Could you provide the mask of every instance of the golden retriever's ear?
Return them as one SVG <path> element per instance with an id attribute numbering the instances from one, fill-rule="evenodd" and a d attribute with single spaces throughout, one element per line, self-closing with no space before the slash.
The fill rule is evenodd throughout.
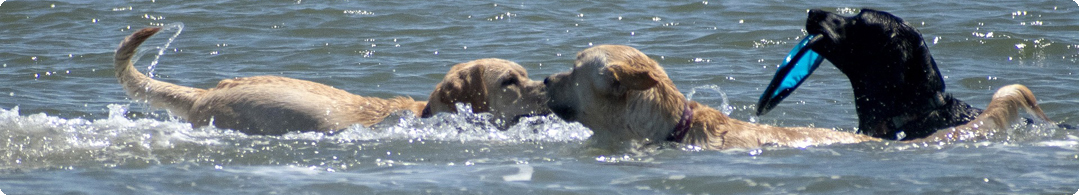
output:
<path id="1" fill-rule="evenodd" d="M 452 77 L 447 77 L 448 80 L 442 82 L 436 89 L 439 94 L 439 99 L 435 100 L 453 107 L 458 102 L 470 103 L 474 113 L 483 112 L 489 112 L 490 110 L 486 100 L 488 95 L 487 87 L 484 82 L 483 77 L 485 70 L 482 66 L 477 65 L 464 69 L 460 69 L 449 74 L 456 74 Z"/>
<path id="2" fill-rule="evenodd" d="M 424 106 L 424 108 L 422 109 L 420 117 L 423 118 L 428 118 L 434 115 L 435 114 L 432 110 L 432 108 L 434 101 L 430 101 L 432 102 Z"/>
<path id="3" fill-rule="evenodd" d="M 633 90 L 645 90 L 653 87 L 658 84 L 658 81 L 652 73 L 652 72 L 646 69 L 620 64 L 615 64 L 607 67 L 608 71 L 613 73 L 615 80 L 627 88 Z"/>

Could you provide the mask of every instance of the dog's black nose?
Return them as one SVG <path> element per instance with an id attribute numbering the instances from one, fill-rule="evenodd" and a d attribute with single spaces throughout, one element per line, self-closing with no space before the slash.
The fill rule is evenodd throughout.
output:
<path id="1" fill-rule="evenodd" d="M 828 16 L 828 12 L 818 9 L 811 9 L 813 10 L 809 10 L 809 20 L 821 20 Z"/>
<path id="2" fill-rule="evenodd" d="M 809 11 L 808 15 L 808 19 L 807 21 L 813 22 L 817 22 L 825 20 L 828 16 L 828 12 L 818 9 L 813 9 Z"/>
<path id="3" fill-rule="evenodd" d="M 834 21 L 828 21 L 829 19 L 830 13 L 819 9 L 814 9 L 809 11 L 808 16 L 806 22 L 806 29 L 807 33 L 812 34 L 819 34 L 826 33 L 828 26 L 834 26 Z"/>
<path id="4" fill-rule="evenodd" d="M 548 77 L 544 79 L 543 84 L 546 85 L 550 85 L 550 77 Z"/>

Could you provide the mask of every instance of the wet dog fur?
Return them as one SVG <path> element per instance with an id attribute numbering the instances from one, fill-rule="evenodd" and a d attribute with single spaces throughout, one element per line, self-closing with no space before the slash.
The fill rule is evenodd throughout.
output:
<path id="1" fill-rule="evenodd" d="M 683 143 L 698 146 L 705 149 L 755 148 L 765 145 L 793 146 L 840 143 L 856 143 L 875 139 L 867 136 L 828 129 L 801 127 L 780 127 L 751 123 L 730 118 L 717 110 L 693 101 L 688 101 L 677 89 L 659 64 L 635 48 L 619 45 L 600 45 L 579 52 L 572 71 L 555 74 L 545 80 L 550 98 L 548 105 L 555 114 L 566 121 L 576 121 L 593 131 L 592 140 L 599 148 L 616 149 L 636 141 L 654 142 L 668 140 L 679 140 Z M 692 109 L 688 128 L 683 137 L 676 137 L 675 128 L 681 121 L 686 108 Z"/>
<path id="2" fill-rule="evenodd" d="M 398 97 L 387 99 L 360 96 L 329 86 L 309 81 L 276 76 L 258 76 L 221 80 L 215 88 L 203 89 L 181 86 L 153 79 L 137 71 L 131 61 L 139 45 L 160 30 L 160 28 L 144 28 L 123 39 L 115 54 L 114 65 L 117 79 L 131 98 L 148 102 L 153 107 L 168 109 L 172 114 L 192 123 L 195 128 L 212 124 L 216 127 L 237 130 L 248 134 L 277 135 L 295 131 L 313 131 L 330 132 L 343 129 L 355 124 L 370 126 L 380 122 L 392 113 L 407 110 L 418 115 L 430 116 L 439 112 L 456 112 L 441 106 L 461 102 L 471 103 L 477 108 L 473 112 L 496 112 L 496 118 L 515 118 L 519 115 L 548 113 L 544 104 L 546 100 L 539 82 L 529 80 L 519 64 L 499 59 L 482 59 L 455 65 L 432 94 L 437 102 L 430 104 L 407 97 Z M 483 86 L 493 92 L 479 94 L 458 92 L 473 92 L 472 86 Z M 481 75 L 478 77 L 457 77 L 448 75 Z M 451 85 L 454 83 L 463 83 L 466 85 Z M 517 121 L 506 121 L 506 125 Z M 516 103 L 507 106 L 506 102 Z"/>
<path id="3" fill-rule="evenodd" d="M 863 9 L 858 15 L 848 17 L 819 10 L 809 11 L 806 27 L 808 34 L 821 34 L 809 43 L 809 47 L 823 56 L 849 78 L 853 88 L 860 132 L 877 138 L 910 140 L 932 136 L 938 130 L 960 126 L 975 121 L 985 121 L 980 117 L 1011 118 L 997 115 L 1010 112 L 985 112 L 953 97 L 945 91 L 945 84 L 934 60 L 920 33 L 900 18 L 889 13 L 870 9 Z M 1026 87 L 1019 85 L 1003 87 L 994 95 L 993 102 L 1022 103 L 1027 105 L 999 105 L 1005 107 L 1020 106 L 1037 110 L 1037 118 L 1045 119 L 1044 114 L 1038 109 L 1032 94 Z"/>
<path id="4" fill-rule="evenodd" d="M 429 101 L 422 112 L 422 117 L 429 117 L 436 113 L 457 113 L 456 103 L 461 102 L 470 104 L 474 113 L 488 112 L 494 115 L 493 123 L 504 129 L 516 123 L 519 118 L 526 116 L 550 114 L 550 110 L 546 106 L 547 98 L 545 92 L 545 87 L 542 82 L 529 79 L 526 69 L 514 62 L 501 59 L 487 58 L 460 64 L 453 66 L 440 83 L 436 85 L 435 90 L 431 93 Z"/>
<path id="5" fill-rule="evenodd" d="M 580 123 L 593 131 L 591 140 L 596 147 L 616 150 L 638 142 L 674 141 L 707 149 L 717 150 L 737 148 L 758 148 L 764 146 L 799 147 L 844 143 L 854 143 L 883 140 L 865 135 L 820 128 L 802 127 L 781 127 L 752 123 L 730 118 L 719 111 L 697 102 L 686 100 L 683 94 L 679 92 L 660 65 L 635 48 L 618 45 L 600 45 L 579 52 L 572 70 L 549 76 L 545 81 L 550 99 L 548 105 L 557 116 L 567 121 Z M 1031 92 L 1021 85 L 1010 85 L 999 90 L 985 112 L 974 121 L 912 142 L 951 141 L 984 138 L 1008 127 L 1018 121 L 1019 110 L 1025 110 L 1044 120 L 1048 120 L 1038 107 Z M 682 122 L 689 119 L 685 133 L 675 132 Z M 692 110 L 689 118 L 685 116 L 687 108 Z"/>

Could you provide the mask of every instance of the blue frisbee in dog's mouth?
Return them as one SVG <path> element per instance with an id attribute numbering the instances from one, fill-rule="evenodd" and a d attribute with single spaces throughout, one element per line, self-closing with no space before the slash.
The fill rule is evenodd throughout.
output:
<path id="1" fill-rule="evenodd" d="M 793 92 L 797 87 L 801 85 L 804 81 L 822 62 L 824 58 L 817 53 L 813 51 L 807 46 L 820 36 L 816 34 L 809 34 L 796 45 L 785 58 L 783 63 L 778 69 L 771 82 L 761 96 L 757 104 L 757 110 L 756 115 L 761 115 L 766 113 L 779 104 L 782 100 Z"/>

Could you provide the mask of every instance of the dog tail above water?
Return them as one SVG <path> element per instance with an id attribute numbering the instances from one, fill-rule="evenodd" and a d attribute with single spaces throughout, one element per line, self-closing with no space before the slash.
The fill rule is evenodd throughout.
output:
<path id="1" fill-rule="evenodd" d="M 990 103 L 983 114 L 993 116 L 993 122 L 1002 127 L 1006 127 L 1010 122 L 1018 120 L 1018 111 L 1023 110 L 1030 114 L 1038 120 L 1048 122 L 1052 122 L 1037 104 L 1034 94 L 1025 86 L 1017 84 L 1001 87 L 994 95 Z"/>
<path id="2" fill-rule="evenodd" d="M 114 58 L 114 66 L 117 78 L 129 96 L 135 99 L 149 102 L 151 106 L 170 110 L 170 111 L 183 117 L 187 117 L 188 112 L 191 108 L 197 98 L 207 90 L 181 86 L 165 82 L 155 80 L 137 71 L 134 67 L 132 59 L 136 53 L 138 47 L 149 38 L 161 30 L 161 28 L 155 27 L 147 28 L 141 29 L 126 37 L 120 44 L 116 51 Z"/>
<path id="3" fill-rule="evenodd" d="M 1048 118 L 1038 105 L 1032 91 L 1031 91 L 1025 86 L 1018 84 L 1014 84 L 1000 88 L 993 97 L 994 102 L 998 99 L 1008 99 L 1017 102 L 1017 105 L 1021 105 L 1021 108 L 1034 117 L 1045 122 L 1055 123 L 1058 128 L 1067 129 L 1076 129 L 1076 127 L 1072 125 L 1063 123 L 1056 123 Z M 992 101 L 990 107 L 993 104 Z"/>

